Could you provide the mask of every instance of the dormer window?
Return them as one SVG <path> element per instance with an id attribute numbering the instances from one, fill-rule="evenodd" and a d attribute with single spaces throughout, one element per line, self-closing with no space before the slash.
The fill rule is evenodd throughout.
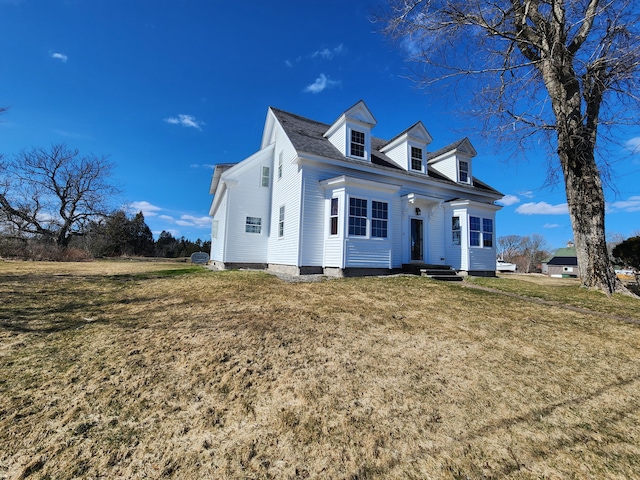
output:
<path id="1" fill-rule="evenodd" d="M 415 147 L 411 147 L 411 169 L 417 171 L 422 171 L 422 157 L 423 159 L 422 149 L 420 148 Z"/>
<path id="2" fill-rule="evenodd" d="M 354 130 L 351 130 L 350 155 L 356 157 L 365 158 L 365 134 L 362 132 Z"/>
<path id="3" fill-rule="evenodd" d="M 465 161 L 460 160 L 459 163 L 459 182 L 464 183 L 469 183 L 469 163 Z"/>
<path id="4" fill-rule="evenodd" d="M 371 130 L 376 124 L 376 120 L 363 102 L 360 101 L 346 111 L 335 121 L 323 135 L 344 156 L 366 161 L 371 161 Z"/>

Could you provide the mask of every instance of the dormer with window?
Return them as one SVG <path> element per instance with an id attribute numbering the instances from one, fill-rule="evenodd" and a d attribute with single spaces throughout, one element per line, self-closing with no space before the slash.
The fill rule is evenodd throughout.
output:
<path id="1" fill-rule="evenodd" d="M 386 144 L 380 151 L 384 153 L 400 167 L 405 170 L 415 172 L 427 174 L 427 146 L 432 142 L 432 137 L 421 122 L 418 122 L 395 137 Z"/>
<path id="2" fill-rule="evenodd" d="M 472 168 L 472 159 L 477 153 L 467 137 L 466 138 L 430 154 L 428 162 L 429 166 L 441 174 L 453 181 L 462 184 L 473 185 Z"/>
<path id="3" fill-rule="evenodd" d="M 343 113 L 331 126 L 324 135 L 344 156 L 355 159 L 371 162 L 371 130 L 377 123 L 375 119 L 363 101 L 360 101 Z"/>

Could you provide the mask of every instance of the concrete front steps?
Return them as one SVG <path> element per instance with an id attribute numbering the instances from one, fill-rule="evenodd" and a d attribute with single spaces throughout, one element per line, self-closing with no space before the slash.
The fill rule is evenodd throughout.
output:
<path id="1" fill-rule="evenodd" d="M 446 281 L 463 281 L 462 277 L 457 275 L 456 271 L 447 265 L 416 264 L 403 264 L 403 272 L 423 276 L 437 280 Z"/>

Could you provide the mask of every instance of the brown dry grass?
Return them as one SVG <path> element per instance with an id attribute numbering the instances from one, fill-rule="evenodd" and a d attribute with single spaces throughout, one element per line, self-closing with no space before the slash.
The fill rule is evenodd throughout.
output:
<path id="1" fill-rule="evenodd" d="M 586 294 L 587 304 L 601 315 L 542 305 L 494 293 L 412 277 L 346 279 L 304 284 L 288 284 L 260 272 L 211 272 L 174 264 L 96 263 L 81 264 L 0 263 L 0 478 L 324 478 L 355 479 L 378 478 L 633 478 L 640 469 L 640 326 L 610 319 L 607 312 L 619 308 L 640 320 L 640 301 L 618 296 L 610 298 L 567 285 L 569 296 Z"/>

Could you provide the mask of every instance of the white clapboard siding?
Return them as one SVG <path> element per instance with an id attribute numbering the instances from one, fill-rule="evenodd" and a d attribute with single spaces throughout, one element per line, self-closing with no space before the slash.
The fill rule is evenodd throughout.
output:
<path id="1" fill-rule="evenodd" d="M 484 247 L 486 248 L 470 248 L 469 253 L 469 264 L 468 271 L 495 271 L 496 267 L 496 258 L 495 249 Z"/>
<path id="2" fill-rule="evenodd" d="M 452 155 L 430 165 L 432 168 L 453 181 L 456 182 L 458 181 L 457 172 L 457 162 L 456 157 Z"/>
<path id="3" fill-rule="evenodd" d="M 298 258 L 300 219 L 300 196 L 301 174 L 295 161 L 296 153 L 291 144 L 283 133 L 278 132 L 276 146 L 274 152 L 274 162 L 272 180 L 272 198 L 271 202 L 272 208 L 271 216 L 272 228 L 268 243 L 268 264 L 299 266 Z M 284 225 L 284 237 L 279 237 L 278 227 L 280 207 L 285 206 Z M 282 177 L 278 179 L 278 161 L 282 153 Z"/>
<path id="4" fill-rule="evenodd" d="M 409 165 L 408 161 L 410 146 L 405 142 L 386 152 L 386 155 L 392 160 L 401 168 L 405 170 L 409 170 Z"/>
<path id="5" fill-rule="evenodd" d="M 435 206 L 431 211 L 428 220 L 427 226 L 428 230 L 429 254 L 428 263 L 437 264 L 441 264 L 445 261 L 440 259 L 446 258 L 444 231 L 445 220 L 444 209 L 439 206 Z"/>
<path id="6" fill-rule="evenodd" d="M 391 242 L 388 240 L 374 240 L 347 238 L 346 243 L 346 251 L 345 266 L 348 268 L 390 268 L 391 264 Z"/>
<path id="7" fill-rule="evenodd" d="M 401 268 L 403 261 L 403 257 L 402 253 L 403 249 L 403 243 L 405 240 L 402 229 L 402 209 L 400 197 L 396 194 L 391 201 L 389 205 L 389 238 L 392 250 L 391 268 Z"/>
<path id="8" fill-rule="evenodd" d="M 225 254 L 225 262 L 254 263 L 267 263 L 267 241 L 270 230 L 270 188 L 261 186 L 262 165 L 271 165 L 263 162 L 255 162 L 234 177 L 238 183 L 229 189 L 229 210 L 230 214 L 227 222 L 228 228 L 226 237 L 227 247 Z M 245 229 L 247 216 L 261 218 L 262 222 L 261 233 L 247 233 Z"/>
<path id="9" fill-rule="evenodd" d="M 217 238 L 212 238 L 210 259 L 215 261 L 224 262 L 224 250 L 226 227 L 225 229 L 227 210 L 228 198 L 228 194 L 226 191 L 223 198 L 220 202 L 212 221 L 217 222 Z"/>

